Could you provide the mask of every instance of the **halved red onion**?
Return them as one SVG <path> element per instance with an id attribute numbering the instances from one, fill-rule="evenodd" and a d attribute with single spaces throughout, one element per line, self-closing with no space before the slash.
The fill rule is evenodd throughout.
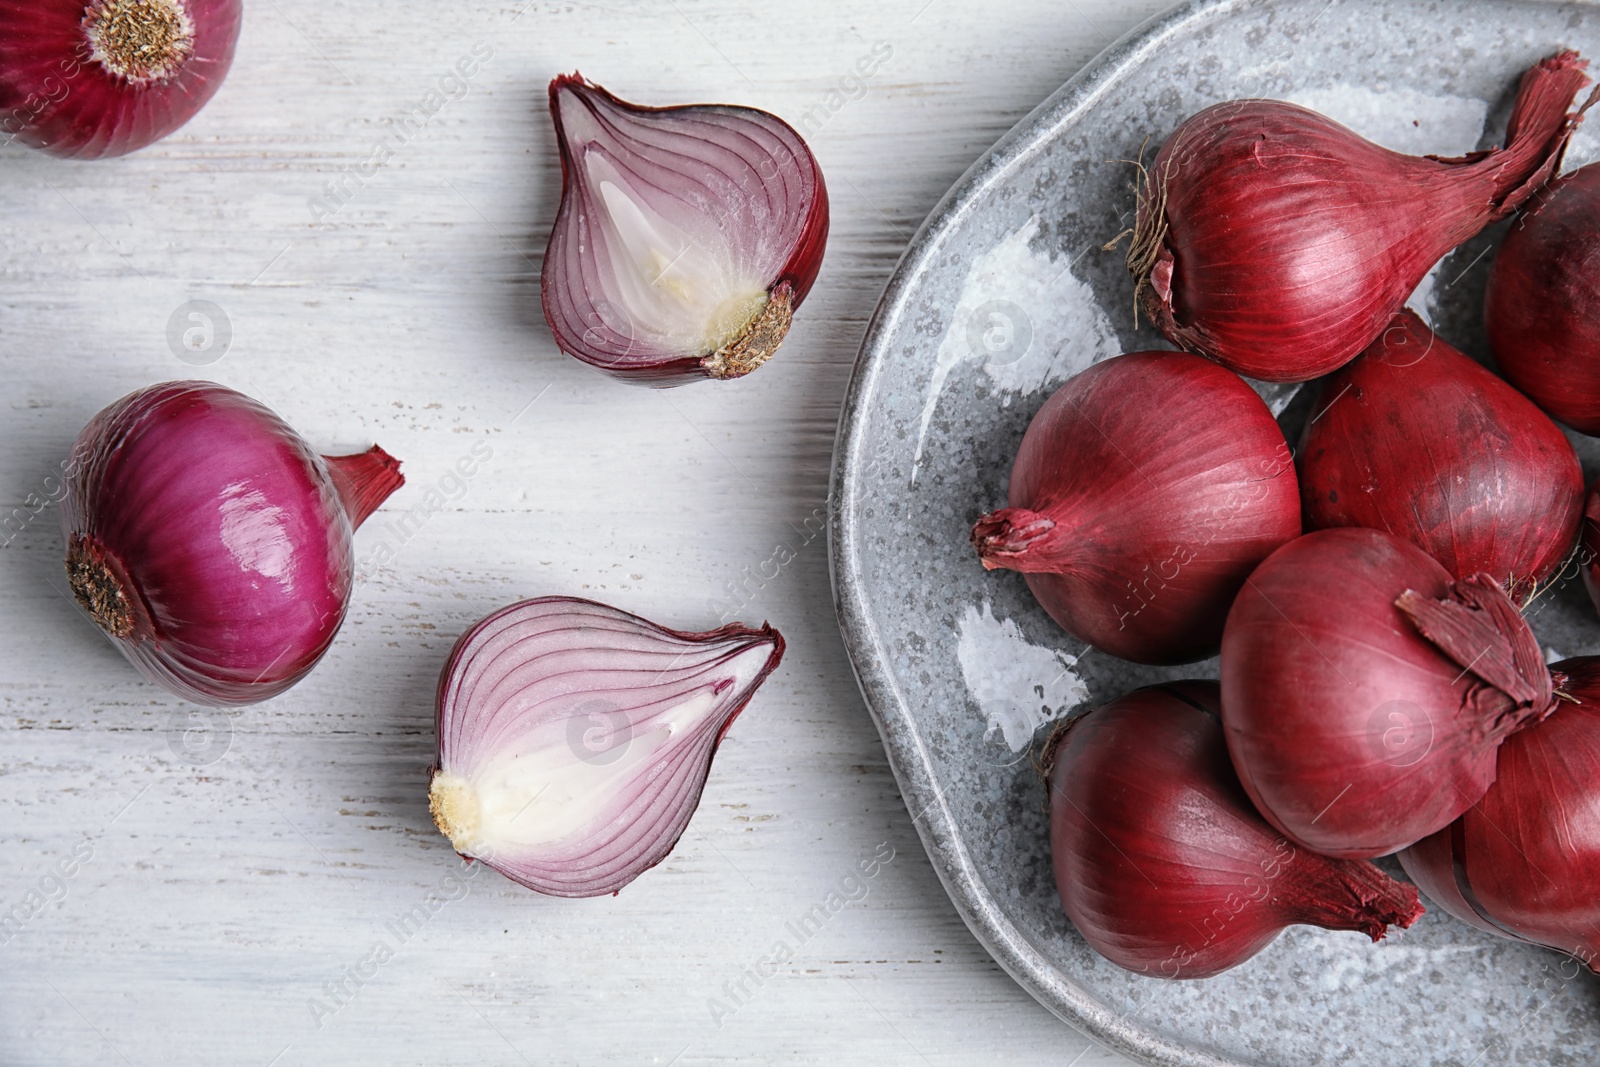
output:
<path id="1" fill-rule="evenodd" d="M 277 415 L 253 399 L 210 382 L 176 381 L 140 389 L 98 413 L 79 434 L 69 465 L 60 521 L 67 540 L 67 575 L 76 600 L 142 674 L 180 696 L 206 705 L 235 706 L 259 702 L 286 690 L 311 670 L 327 649 L 344 620 L 353 580 L 352 532 L 404 481 L 397 462 L 379 447 L 351 456 L 321 457 Z"/>
<path id="2" fill-rule="evenodd" d="M 242 0 L 27 0 L 0 0 L 0 139 L 13 138 L 58 156 L 90 159 L 124 154 L 151 144 L 182 126 L 214 96 L 231 64 L 242 20 Z"/>
<path id="3" fill-rule="evenodd" d="M 441 674 L 437 710 L 438 762 L 430 783 L 430 809 L 437 825 L 461 855 L 479 860 L 530 889 L 556 896 L 585 897 L 617 892 L 671 852 L 697 806 L 717 747 L 732 721 L 781 660 L 785 644 L 777 630 L 730 624 L 705 633 L 676 632 L 610 606 L 579 598 L 545 597 L 511 604 L 480 621 L 459 638 Z"/>
<path id="4" fill-rule="evenodd" d="M 1562 431 L 1531 401 L 1437 336 L 1412 311 L 1404 310 L 1361 355 L 1324 381 L 1317 414 L 1305 428 L 1298 463 L 1307 529 L 1360 526 L 1383 530 L 1419 545 L 1459 579 L 1487 571 L 1516 596 L 1545 581 L 1561 567 L 1578 534 L 1584 487 L 1579 459 Z"/>
<path id="5" fill-rule="evenodd" d="M 805 142 L 788 124 L 768 113 L 747 107 L 704 105 L 651 108 L 626 103 L 575 73 L 554 78 L 548 92 L 562 161 L 563 197 L 545 254 L 542 276 L 543 313 L 561 350 L 618 378 L 664 387 L 702 378 L 733 379 L 753 371 L 775 353 L 818 273 L 828 232 L 828 201 L 822 173 Z"/>
<path id="6" fill-rule="evenodd" d="M 1499 749 L 1497 778 L 1482 799 L 1447 828 L 1403 851 L 1399 858 L 1408 875 L 1428 897 L 1457 919 L 1499 936 L 1549 947 L 1572 955 L 1600 975 L 1600 657 L 1584 657 L 1558 662 L 1552 669 L 1568 678 L 1564 690 L 1576 703 L 1508 739 Z"/>

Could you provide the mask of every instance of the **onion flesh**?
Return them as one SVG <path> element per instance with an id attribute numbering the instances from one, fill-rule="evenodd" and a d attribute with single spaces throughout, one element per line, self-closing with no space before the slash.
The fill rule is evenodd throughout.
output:
<path id="1" fill-rule="evenodd" d="M 818 273 L 828 230 L 828 199 L 820 168 L 799 134 L 773 115 L 751 108 L 715 105 L 650 108 L 629 104 L 575 74 L 559 76 L 550 84 L 550 107 L 562 156 L 563 199 L 546 252 L 541 281 L 545 316 L 561 350 L 621 379 L 652 385 L 675 385 L 696 379 L 741 377 L 767 361 L 777 349 Z"/>
<path id="2" fill-rule="evenodd" d="M 677 843 L 699 801 L 716 749 L 731 723 L 781 660 L 785 643 L 769 625 L 756 631 L 734 623 L 706 633 L 675 632 L 604 604 L 576 598 L 546 597 L 509 605 L 480 621 L 459 638 L 444 668 L 438 691 L 438 761 L 430 786 L 430 810 L 456 850 L 541 893 L 575 898 L 615 893 L 665 857 Z"/>
<path id="3" fill-rule="evenodd" d="M 1127 969 L 1160 978 L 1205 978 L 1240 964 L 1266 947 L 1284 927 L 1295 924 L 1364 932 L 1377 942 L 1391 926 L 1409 927 L 1423 913 L 1414 888 L 1390 878 L 1368 862 L 1325 858 L 1289 842 L 1256 813 L 1233 771 L 1218 715 L 1219 695 L 1215 682 L 1184 682 L 1138 690 L 1071 722 L 1053 738 L 1048 752 L 1053 870 L 1064 910 L 1088 942 L 1105 957 Z"/>

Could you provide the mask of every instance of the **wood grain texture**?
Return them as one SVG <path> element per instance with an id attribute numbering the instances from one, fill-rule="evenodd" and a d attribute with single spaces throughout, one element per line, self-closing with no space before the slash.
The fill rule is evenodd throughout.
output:
<path id="1" fill-rule="evenodd" d="M 876 297 L 919 221 L 974 158 L 1113 38 L 1166 5 L 1164 0 L 818 2 L 784 8 L 727 1 L 419 4 L 253 0 L 231 78 L 201 116 L 166 142 L 118 162 L 64 163 L 11 145 L 0 152 L 0 361 L 7 414 L 0 458 L 0 512 L 29 511 L 84 420 L 112 399 L 152 381 L 205 375 L 262 399 L 327 453 L 380 444 L 403 460 L 409 481 L 390 508 L 407 509 L 480 439 L 495 453 L 455 503 L 431 519 L 358 589 L 347 624 L 321 667 L 287 695 L 233 715 L 190 720 L 190 708 L 140 680 L 64 599 L 56 513 L 47 506 L 0 550 L 0 911 L 52 896 L 0 950 L 0 1062 L 7 1064 L 1058 1064 L 1122 1063 L 1057 1022 L 1003 975 L 965 930 L 929 867 L 850 673 L 833 617 L 825 545 L 804 523 L 824 506 L 838 406 Z M 726 589 L 784 543 L 797 558 L 738 612 L 784 631 L 789 657 L 730 734 L 692 827 L 667 862 L 614 899 L 541 899 L 487 871 L 467 879 L 425 810 L 434 684 L 449 644 L 474 619 L 519 596 L 589 594 L 678 628 L 714 626 Z M 878 41 L 894 50 L 858 95 L 810 126 L 833 196 L 833 233 L 822 276 L 778 358 L 748 379 L 660 393 L 620 385 L 557 353 L 538 312 L 538 265 L 560 188 L 543 98 L 548 77 L 574 67 L 627 98 L 653 104 L 723 99 L 768 108 L 800 125 Z M 330 219 L 310 204 L 480 41 L 494 57 Z M 884 841 L 896 856 L 849 904 L 724 1018 L 712 1010 L 787 930 Z M 230 352 L 206 368 L 181 363 L 167 343 L 169 315 L 193 298 L 219 304 L 234 331 Z M 331 1017 L 313 1008 L 383 940 L 397 948 Z M 216 746 L 201 766 L 180 758 L 177 737 L 206 726 Z M 426 920 L 400 945 L 390 924 L 422 905 Z M 358 536 L 363 555 L 384 537 L 382 512 Z"/>

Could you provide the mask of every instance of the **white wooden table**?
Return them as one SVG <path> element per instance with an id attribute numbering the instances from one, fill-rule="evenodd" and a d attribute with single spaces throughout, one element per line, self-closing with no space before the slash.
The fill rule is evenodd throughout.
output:
<path id="1" fill-rule="evenodd" d="M 0 912 L 27 916 L 0 939 L 0 1064 L 681 1064 L 1115 1064 L 1038 1006 L 995 966 L 962 925 L 924 856 L 850 672 L 833 617 L 824 539 L 805 523 L 823 507 L 838 409 L 866 322 L 899 254 L 924 215 L 975 157 L 1092 56 L 1167 0 L 912 0 L 760 6 L 727 0 L 409 4 L 322 0 L 249 0 L 240 52 L 226 86 L 196 121 L 162 144 L 119 162 L 63 163 L 12 145 L 0 152 L 0 357 L 5 405 L 0 512 L 28 514 L 81 425 L 108 401 L 155 380 L 206 375 L 264 400 L 326 453 L 381 444 L 403 460 L 409 481 L 392 506 L 408 508 L 480 440 L 494 449 L 482 471 L 358 590 L 348 621 L 322 666 L 287 695 L 233 715 L 202 716 L 139 677 L 65 599 L 57 515 L 47 505 L 0 549 Z M 487 871 L 467 878 L 426 812 L 434 681 L 451 642 L 471 621 L 512 599 L 550 593 L 590 595 L 682 629 L 715 626 L 721 600 L 782 543 L 797 555 L 739 614 L 783 630 L 789 654 L 728 737 L 692 827 L 669 859 L 615 899 L 543 899 Z M 544 84 L 572 68 L 640 103 L 747 102 L 809 126 L 832 193 L 833 234 L 821 277 L 778 358 L 748 379 L 660 393 L 617 384 L 557 352 L 538 311 L 538 265 L 560 190 Z M 310 204 L 481 41 L 494 57 L 331 218 Z M 793 923 L 882 845 L 895 857 L 781 967 L 756 966 Z M 188 300 L 215 302 L 233 332 L 227 355 L 205 367 L 186 365 L 168 344 L 168 319 Z M 893 53 L 864 84 L 847 77 L 879 41 Z M 428 920 L 406 939 L 392 925 L 421 904 Z M 383 537 L 381 512 L 358 536 L 363 555 Z M 394 958 L 366 966 L 381 941 Z"/>

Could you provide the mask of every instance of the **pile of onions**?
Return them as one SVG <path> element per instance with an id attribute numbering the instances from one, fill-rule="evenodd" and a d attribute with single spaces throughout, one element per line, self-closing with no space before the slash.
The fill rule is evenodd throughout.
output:
<path id="1" fill-rule="evenodd" d="M 168 135 L 192 118 L 214 96 L 231 64 L 241 24 L 242 0 L 4 0 L 0 0 L 0 140 L 17 140 L 59 156 L 88 159 L 121 155 L 144 147 Z"/>
<path id="2" fill-rule="evenodd" d="M 1584 61 L 1571 51 L 1541 61 L 1524 75 L 1509 122 L 1505 147 L 1456 159 L 1405 156 L 1377 146 L 1315 111 L 1276 100 L 1237 100 L 1213 106 L 1187 119 L 1166 141 L 1149 169 L 1127 262 L 1137 286 L 1137 299 L 1169 340 L 1255 378 L 1287 382 L 1308 380 L 1339 368 L 1372 343 L 1439 258 L 1496 221 L 1508 217 L 1555 172 L 1579 115 L 1568 112 L 1576 91 L 1585 84 Z"/>
<path id="3" fill-rule="evenodd" d="M 1325 380 L 1316 416 L 1307 424 L 1300 450 L 1299 477 L 1307 529 L 1356 526 L 1383 530 L 1417 544 L 1459 579 L 1486 571 L 1515 593 L 1541 583 L 1558 571 L 1576 540 L 1585 491 L 1580 463 L 1565 435 L 1534 404 L 1432 333 L 1413 312 L 1404 310 L 1361 356 Z"/>
<path id="4" fill-rule="evenodd" d="M 1498 777 L 1481 800 L 1449 826 L 1399 854 L 1404 869 L 1428 897 L 1457 919 L 1494 934 L 1567 952 L 1600 975 L 1600 657 L 1586 657 L 1559 662 L 1554 669 L 1567 677 L 1566 691 L 1576 703 L 1506 740 L 1499 752 Z"/>
<path id="5" fill-rule="evenodd" d="M 1600 297 L 1594 282 L 1600 271 L 1600 165 L 1591 164 L 1550 183 L 1529 205 L 1500 246 L 1489 275 L 1484 320 L 1496 362 L 1507 379 L 1553 417 L 1583 433 L 1600 436 Z"/>
<path id="6" fill-rule="evenodd" d="M 1376 530 L 1349 528 L 1313 532 L 1275 552 L 1254 572 L 1229 614 L 1222 645 L 1221 678 L 1224 723 L 1234 767 L 1259 812 L 1293 841 L 1327 855 L 1359 859 L 1392 853 L 1448 825 L 1486 792 L 1495 777 L 1496 752 L 1507 737 L 1552 712 L 1559 680 L 1552 678 L 1533 633 L 1498 583 L 1487 574 L 1456 581 L 1440 564 L 1410 543 Z"/>
<path id="7" fill-rule="evenodd" d="M 1234 373 L 1184 352 L 1142 352 L 1109 359 L 1078 374 L 1047 401 L 1028 427 L 1011 473 L 1007 508 L 982 516 L 970 534 L 984 567 L 1021 571 L 1039 602 L 1069 633 L 1111 654 L 1141 663 L 1183 663 L 1214 653 L 1230 603 L 1254 567 L 1276 548 L 1300 534 L 1300 504 L 1293 462 L 1280 429 L 1262 399 Z"/>
<path id="8" fill-rule="evenodd" d="M 61 513 L 69 584 L 79 604 L 142 674 L 180 696 L 208 706 L 238 706 L 262 701 L 286 690 L 311 670 L 328 648 L 345 617 L 353 576 L 352 532 L 404 481 L 397 462 L 378 447 L 356 456 L 322 457 L 267 407 L 233 390 L 206 382 L 176 381 L 140 389 L 96 414 L 76 439 Z"/>
<path id="9" fill-rule="evenodd" d="M 563 193 L 544 259 L 542 290 L 545 317 L 561 350 L 623 380 L 658 386 L 741 377 L 772 358 L 819 271 L 828 229 L 828 199 L 821 171 L 803 139 L 783 120 L 753 108 L 713 105 L 648 108 L 624 102 L 576 73 L 554 78 L 548 92 L 562 161 Z"/>
<path id="10" fill-rule="evenodd" d="M 1205 978 L 1242 963 L 1266 947 L 1284 927 L 1295 924 L 1364 932 L 1377 942 L 1391 926 L 1409 927 L 1422 913 L 1416 891 L 1363 861 L 1332 859 L 1295 847 L 1254 811 L 1232 770 L 1218 714 L 1218 686 L 1209 682 L 1184 682 L 1136 691 L 1071 722 L 1055 736 L 1047 753 L 1052 864 L 1064 911 L 1093 948 L 1123 968 L 1161 978 Z"/>
<path id="11" fill-rule="evenodd" d="M 732 722 L 781 660 L 785 643 L 776 630 L 731 624 L 706 633 L 676 632 L 603 604 L 577 598 L 547 597 L 511 604 L 480 621 L 459 638 L 441 674 L 437 707 L 438 762 L 430 784 L 430 808 L 436 823 L 457 851 L 538 892 L 571 898 L 615 893 L 665 857 L 677 843 L 698 803 L 718 745 Z"/>

